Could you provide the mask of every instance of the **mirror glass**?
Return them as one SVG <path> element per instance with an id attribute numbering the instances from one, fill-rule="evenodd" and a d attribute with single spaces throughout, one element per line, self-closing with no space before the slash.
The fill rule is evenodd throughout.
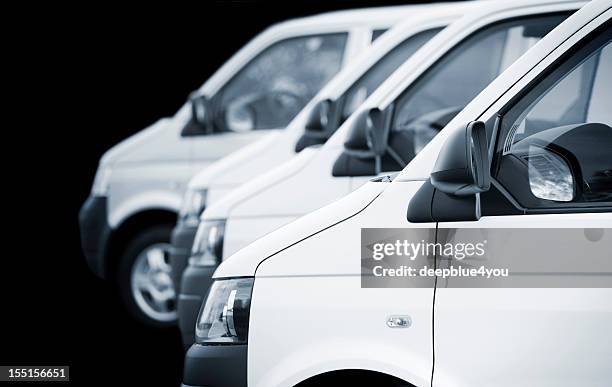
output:
<path id="1" fill-rule="evenodd" d="M 204 123 L 206 119 L 206 110 L 207 110 L 205 105 L 200 98 L 199 100 L 194 101 L 194 110 L 195 120 L 200 123 Z"/>
<path id="2" fill-rule="evenodd" d="M 574 200 L 574 179 L 568 164 L 562 157 L 548 150 L 533 145 L 529 147 L 529 155 L 527 159 L 529 183 L 531 191 L 535 197 L 542 199 L 563 202 L 568 202 Z"/>
<path id="3" fill-rule="evenodd" d="M 330 104 L 329 102 L 325 101 L 320 105 L 319 116 L 319 124 L 321 128 L 322 129 L 326 128 L 329 122 Z"/>
<path id="4" fill-rule="evenodd" d="M 195 96 L 191 98 L 193 120 L 199 124 L 206 125 L 207 119 L 206 114 L 207 116 L 207 106 L 208 102 L 206 97 L 202 95 L 198 95 L 200 96 Z"/>

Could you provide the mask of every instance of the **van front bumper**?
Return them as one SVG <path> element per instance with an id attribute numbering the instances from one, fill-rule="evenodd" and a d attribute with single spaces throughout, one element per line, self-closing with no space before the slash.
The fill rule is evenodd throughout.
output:
<path id="1" fill-rule="evenodd" d="M 112 231 L 107 221 L 107 198 L 98 196 L 89 196 L 81 208 L 79 214 L 79 220 L 81 243 L 88 267 L 100 278 L 105 278 L 106 272 L 106 252 L 110 236 Z"/>
<path id="2" fill-rule="evenodd" d="M 186 348 L 194 343 L 195 327 L 198 314 L 202 303 L 205 302 L 205 297 L 208 293 L 210 287 L 214 281 L 212 277 L 217 266 L 206 266 L 206 267 L 190 265 L 184 270 L 181 282 L 180 292 L 178 298 L 177 307 L 179 326 L 182 335 L 183 343 Z"/>
<path id="3" fill-rule="evenodd" d="M 185 355 L 183 379 L 183 387 L 197 386 L 202 387 L 247 387 L 247 361 L 248 345 L 205 345 L 193 344 Z"/>
<path id="4" fill-rule="evenodd" d="M 180 289 L 181 277 L 184 271 L 187 266 L 195 236 L 198 226 L 186 224 L 185 222 L 179 221 L 172 231 L 170 256 L 171 274 L 175 289 Z"/>

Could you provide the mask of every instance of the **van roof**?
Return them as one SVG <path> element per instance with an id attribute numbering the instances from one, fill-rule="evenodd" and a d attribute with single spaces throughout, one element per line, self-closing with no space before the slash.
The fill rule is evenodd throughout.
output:
<path id="1" fill-rule="evenodd" d="M 292 19 L 274 24 L 271 28 L 277 27 L 320 25 L 335 24 L 372 25 L 381 24 L 390 25 L 397 21 L 407 17 L 416 10 L 424 10 L 442 6 L 448 7 L 453 6 L 461 7 L 476 1 L 454 3 L 446 2 L 423 4 L 364 8 L 334 11 Z"/>

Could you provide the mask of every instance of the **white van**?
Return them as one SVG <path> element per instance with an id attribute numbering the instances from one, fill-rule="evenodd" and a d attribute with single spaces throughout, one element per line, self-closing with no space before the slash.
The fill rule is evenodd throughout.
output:
<path id="1" fill-rule="evenodd" d="M 354 120 L 358 130 L 353 130 L 347 126 L 337 133 L 319 150 L 305 150 L 292 161 L 239 188 L 220 201 L 207 208 L 203 215 L 200 233 L 194 244 L 194 256 L 184 273 L 179 296 L 179 324 L 184 334 L 193 330 L 199 304 L 211 281 L 210 276 L 220 260 L 210 260 L 210 251 L 222 251 L 222 256 L 226 258 L 263 235 L 301 216 L 348 194 L 379 173 L 398 171 L 456 114 L 500 73 L 538 40 L 583 3 L 577 2 L 547 2 L 531 4 L 502 2 L 485 3 L 438 34 L 375 91 L 379 98 L 392 93 L 397 118 L 391 118 L 392 113 L 379 111 L 379 120 L 393 119 L 388 147 L 386 143 L 380 150 L 368 147 L 362 124 L 368 118 L 363 114 Z"/>
<path id="2" fill-rule="evenodd" d="M 91 193 L 80 213 L 81 240 L 87 262 L 92 271 L 99 277 L 116 280 L 122 297 L 129 311 L 144 322 L 156 325 L 167 325 L 176 321 L 175 294 L 169 274 L 168 253 L 170 234 L 177 217 L 187 182 L 197 171 L 226 155 L 266 135 L 273 129 L 284 128 L 328 80 L 369 46 L 373 38 L 412 12 L 414 6 L 335 12 L 293 20 L 270 27 L 252 40 L 221 67 L 173 117 L 163 119 L 112 148 L 101 159 Z"/>
<path id="3" fill-rule="evenodd" d="M 197 323 L 197 342 L 186 354 L 184 385 L 214 385 L 268 387 L 348 385 L 356 381 L 378 386 L 609 386 L 612 379 L 612 345 L 612 272 L 609 252 L 612 245 L 612 116 L 609 106 L 612 89 L 612 3 L 608 0 L 591 1 L 553 31 L 486 88 L 417 155 L 396 178 L 372 180 L 351 195 L 263 237 L 224 262 L 215 273 L 215 281 Z M 488 241 L 484 257 L 465 260 L 466 266 L 519 261 L 524 272 L 512 272 L 511 283 L 497 288 L 485 280 L 427 275 L 403 279 L 399 288 L 390 277 L 371 287 L 376 271 L 369 271 L 377 239 L 368 239 L 374 227 L 391 240 L 390 228 L 414 235 L 416 243 L 461 243 L 479 235 Z M 359 111 L 386 110 L 397 98 L 392 94 L 377 101 L 376 92 Z M 436 269 L 444 269 L 458 255 L 437 254 L 422 257 Z M 382 129 L 371 119 L 368 132 Z M 574 272 L 564 270 L 570 261 Z"/>
<path id="4" fill-rule="evenodd" d="M 189 183 L 185 203 L 191 210 L 186 210 L 173 231 L 171 257 L 172 272 L 178 289 L 181 277 L 191 253 L 203 200 L 193 206 L 191 199 L 199 195 L 206 198 L 206 207 L 213 205 L 231 189 L 246 181 L 271 170 L 289 160 L 306 147 L 324 143 L 363 101 L 395 70 L 432 37 L 454 20 L 478 5 L 468 2 L 456 4 L 431 7 L 416 11 L 381 37 L 351 66 L 343 70 L 320 91 L 284 131 L 275 133 L 224 158 L 198 174 Z M 193 268 L 177 301 L 179 322 L 185 345 L 193 344 L 194 322 L 202 300 L 202 293 L 212 281 L 212 274 L 221 259 L 223 227 L 222 222 L 206 223 L 206 228 L 200 231 L 199 242 L 206 241 L 211 232 L 220 239 L 211 241 L 208 249 L 200 243 L 197 248 L 207 253 L 192 257 Z M 253 232 L 254 239 L 264 230 Z"/>

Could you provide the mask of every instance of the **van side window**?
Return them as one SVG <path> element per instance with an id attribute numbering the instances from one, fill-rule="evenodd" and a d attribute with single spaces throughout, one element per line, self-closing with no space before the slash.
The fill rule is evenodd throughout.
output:
<path id="1" fill-rule="evenodd" d="M 548 74 L 502 116 L 496 155 L 496 178 L 523 207 L 530 208 L 558 208 L 612 205 L 612 104 L 612 31 L 609 27 L 605 32 L 594 39 L 584 39 L 589 42 L 569 57 L 553 71 Z"/>
<path id="2" fill-rule="evenodd" d="M 434 28 L 432 29 L 423 31 L 407 38 L 407 39 L 397 45 L 382 57 L 345 92 L 340 123 L 344 122 L 367 98 L 389 75 L 411 56 L 422 46 L 443 28 Z"/>
<path id="3" fill-rule="evenodd" d="M 568 13 L 531 17 L 526 17 L 498 23 L 481 29 L 470 36 L 460 43 L 434 65 L 397 99 L 390 135 L 390 147 L 401 157 L 404 164 L 408 162 L 460 111 L 495 78 L 547 33 L 566 18 Z"/>
<path id="4" fill-rule="evenodd" d="M 215 125 L 220 131 L 244 131 L 262 129 L 276 129 L 285 127 L 327 81 L 331 79 L 341 68 L 347 39 L 347 33 L 333 33 L 292 38 L 280 41 L 265 49 L 242 69 L 220 90 L 214 99 Z"/>

